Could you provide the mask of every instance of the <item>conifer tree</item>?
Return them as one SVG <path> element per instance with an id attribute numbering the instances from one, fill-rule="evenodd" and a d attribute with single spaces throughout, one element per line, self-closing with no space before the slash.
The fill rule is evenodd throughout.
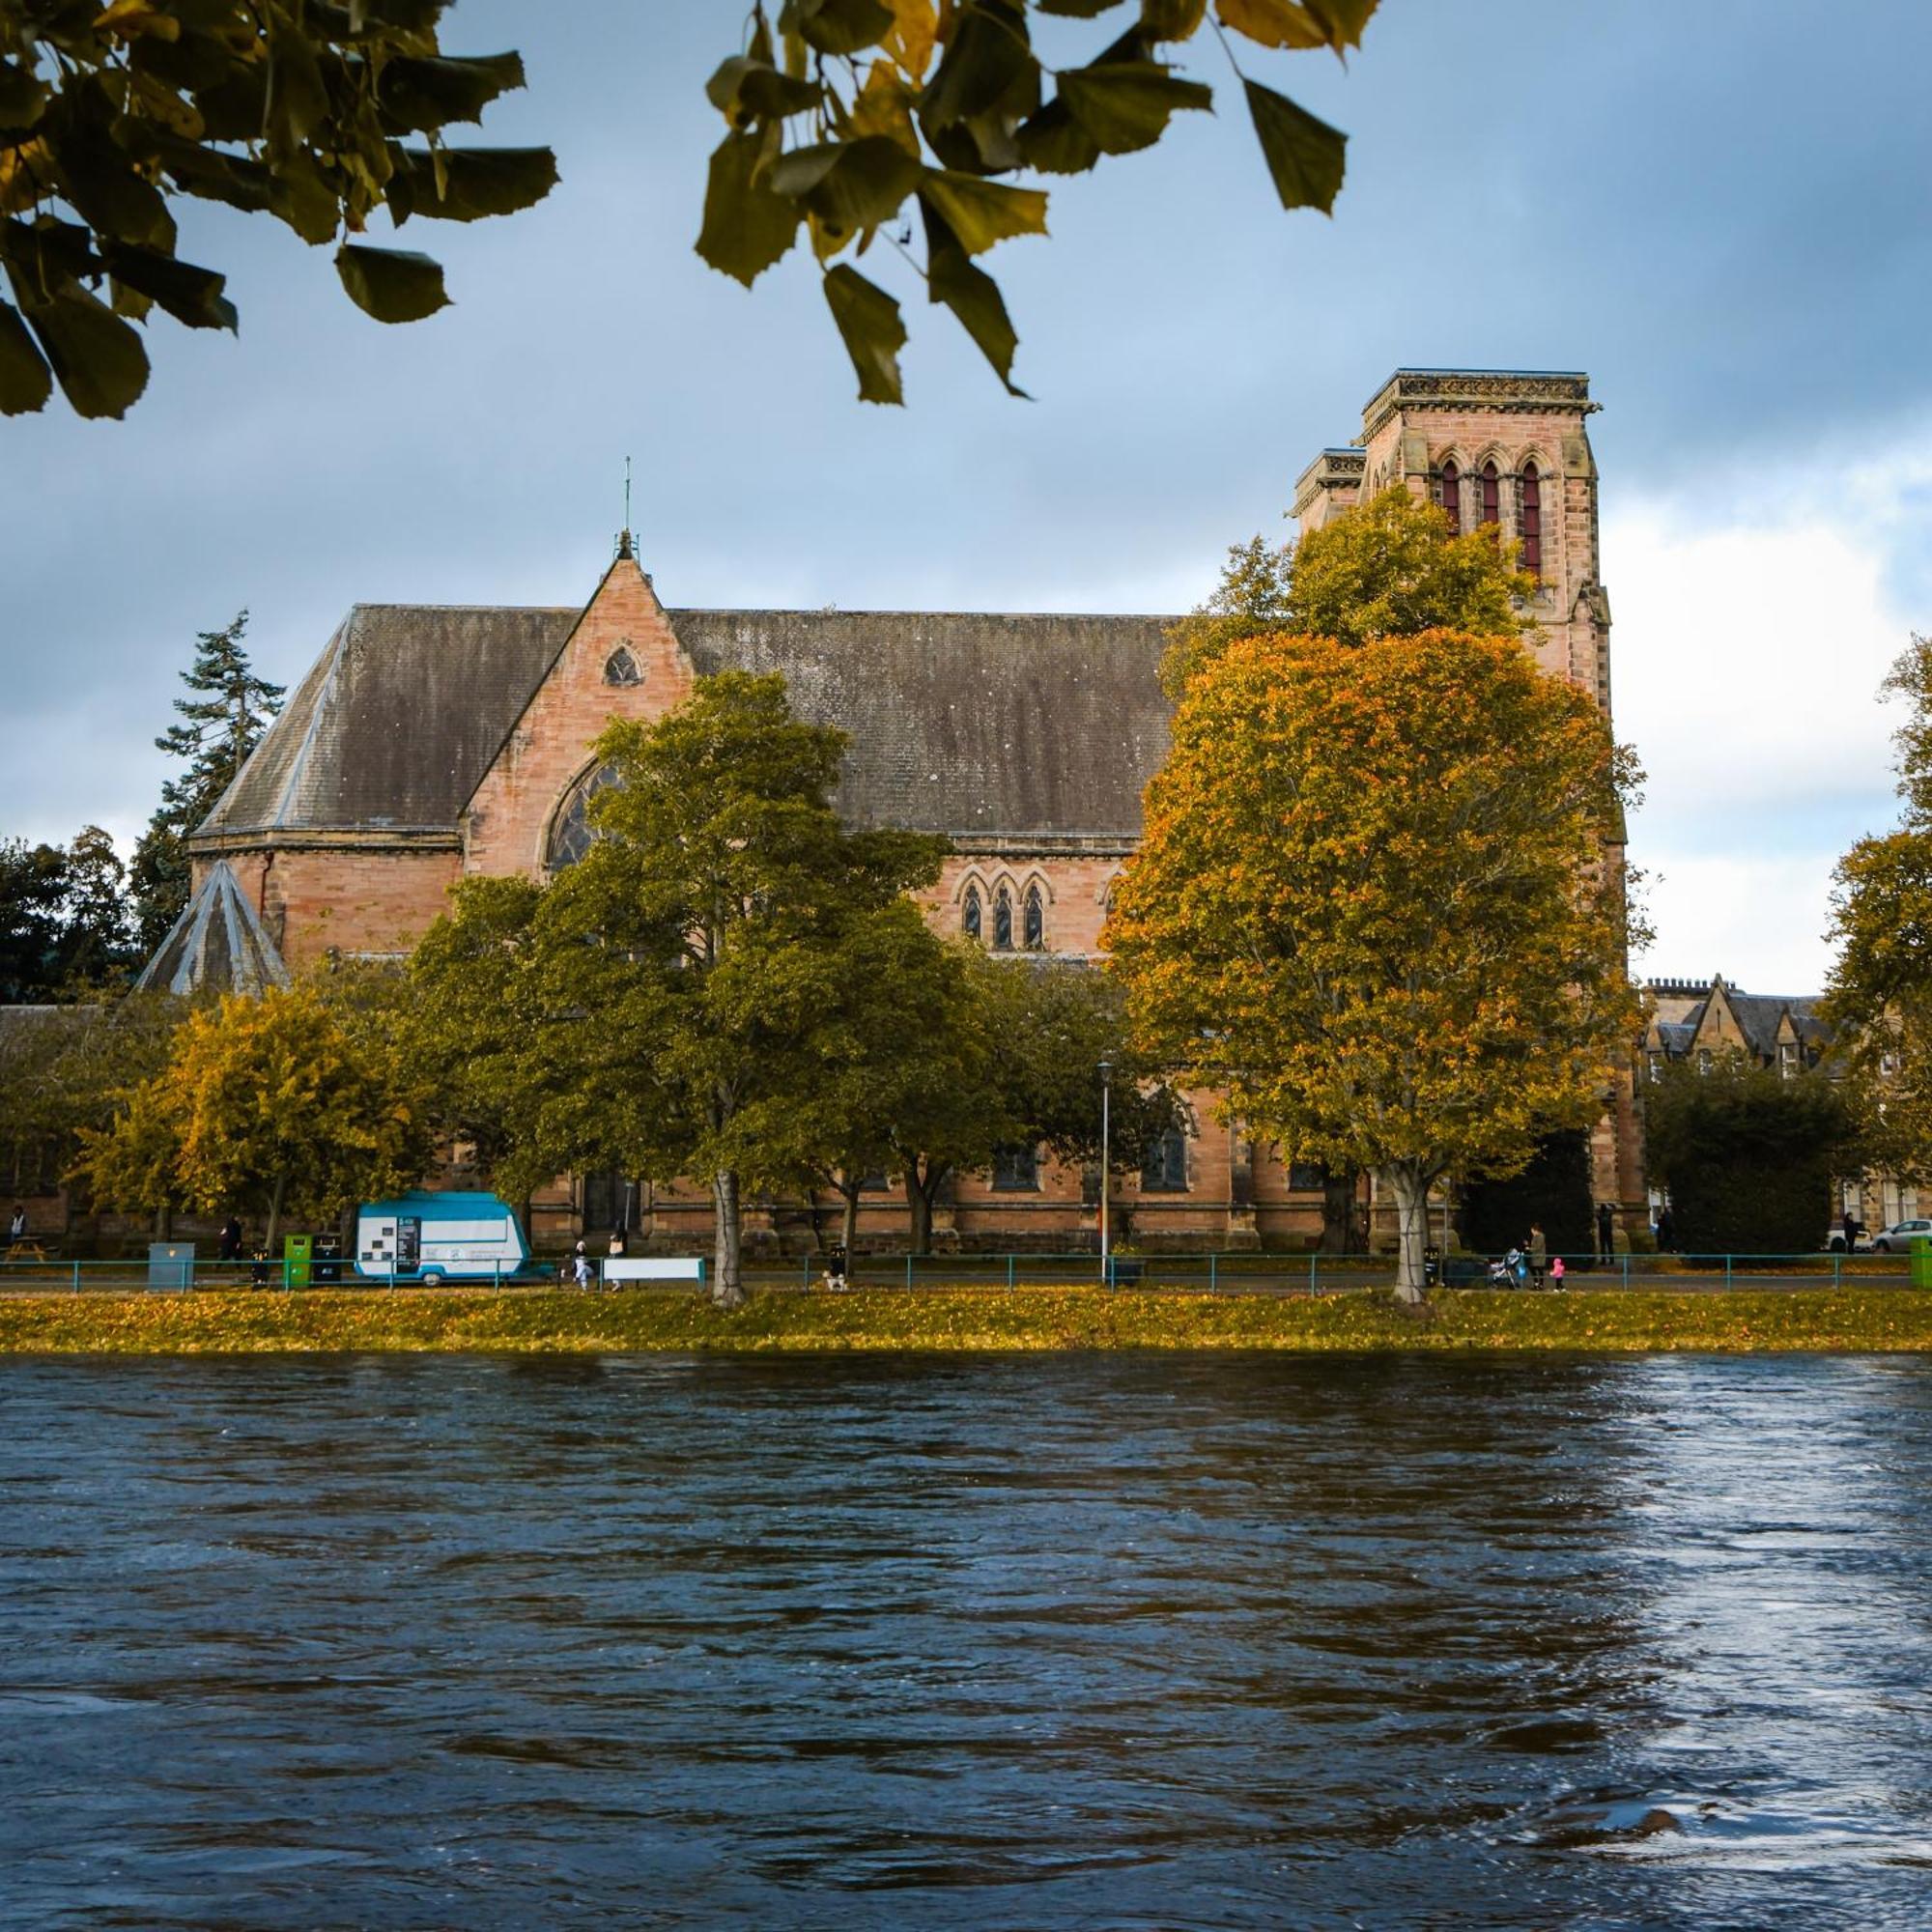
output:
<path id="1" fill-rule="evenodd" d="M 182 720 L 156 738 L 156 748 L 183 761 L 185 769 L 162 785 L 161 803 L 136 846 L 130 876 L 137 908 L 137 942 L 145 953 L 157 947 L 187 903 L 190 875 L 186 839 L 216 804 L 282 707 L 285 688 L 256 676 L 242 642 L 249 613 L 243 609 L 224 630 L 199 634 L 193 663 L 181 676 L 190 695 L 173 701 Z"/>

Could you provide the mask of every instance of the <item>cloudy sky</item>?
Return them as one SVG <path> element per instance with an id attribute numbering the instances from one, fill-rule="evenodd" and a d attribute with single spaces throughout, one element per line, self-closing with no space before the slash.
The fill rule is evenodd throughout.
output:
<path id="1" fill-rule="evenodd" d="M 92 818 L 128 841 L 152 809 L 164 765 L 153 748 L 195 636 L 247 606 L 259 664 L 294 681 L 354 600 L 572 603 L 587 594 L 610 553 L 629 453 L 644 560 L 671 604 L 1181 610 L 1207 594 L 1226 545 L 1278 521 L 1308 456 L 1357 432 L 1362 402 L 1401 365 L 1587 369 L 1593 380 L 1618 724 L 1651 773 L 1633 855 L 1650 873 L 1658 941 L 1640 971 L 1725 975 L 1755 991 L 1816 987 L 1831 863 L 1852 838 L 1889 822 L 1889 724 L 1873 688 L 1912 629 L 1932 630 L 1932 472 L 1930 9 L 1920 0 L 1592 4 L 1388 0 L 1347 72 L 1324 55 L 1281 57 L 1268 77 L 1351 133 L 1350 174 L 1333 221 L 1276 209 L 1239 107 L 1181 119 L 1159 149 L 1054 188 L 1051 241 L 1009 242 L 994 259 L 1023 339 L 1017 376 L 1037 400 L 1009 403 L 946 318 L 908 299 L 907 411 L 862 409 L 807 264 L 793 258 L 748 295 L 692 254 L 704 157 L 720 131 L 701 81 L 737 37 L 742 9 L 689 0 L 460 0 L 444 39 L 457 51 L 523 50 L 530 88 L 491 112 L 485 138 L 554 145 L 563 184 L 538 211 L 469 228 L 420 223 L 405 239 L 443 258 L 457 305 L 424 325 L 386 330 L 349 306 L 327 258 L 276 226 L 212 209 L 185 220 L 183 253 L 229 271 L 241 339 L 153 327 L 154 382 L 127 423 L 84 425 L 58 413 L 0 424 L 0 550 L 9 577 L 0 833 L 64 839 Z M 1224 78 L 1207 43 L 1195 71 Z"/>

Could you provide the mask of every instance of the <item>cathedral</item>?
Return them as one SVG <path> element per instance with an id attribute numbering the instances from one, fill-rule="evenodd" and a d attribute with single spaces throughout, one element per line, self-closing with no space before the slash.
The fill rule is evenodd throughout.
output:
<path id="1" fill-rule="evenodd" d="M 796 712 L 851 734 L 837 803 L 846 821 L 944 833 L 953 849 L 923 908 L 934 926 L 1003 952 L 1095 957 L 1112 885 L 1139 838 L 1142 788 L 1167 752 L 1169 705 L 1157 677 L 1169 616 L 678 609 L 663 605 L 626 532 L 604 578 L 582 608 L 354 606 L 220 803 L 192 837 L 193 900 L 143 976 L 147 985 L 260 987 L 332 959 L 407 955 L 464 874 L 553 874 L 583 851 L 586 799 L 601 780 L 589 746 L 611 717 L 656 719 L 715 671 L 782 672 Z M 1460 528 L 1497 523 L 1538 578 L 1536 652 L 1546 670 L 1609 702 L 1608 611 L 1599 566 L 1597 474 L 1585 425 L 1595 407 L 1581 374 L 1400 369 L 1367 403 L 1357 441 L 1322 450 L 1296 482 L 1293 511 L 1303 531 L 1396 483 L 1441 505 Z M 1207 1098 L 1121 1193 L 1114 1229 L 1151 1246 L 1311 1246 L 1322 1231 L 1324 1178 L 1215 1116 Z M 1014 1149 L 990 1173 L 960 1179 L 934 1220 L 940 1236 L 969 1246 L 1053 1250 L 1090 1238 L 1096 1225 L 1095 1178 Z M 618 1177 L 584 1176 L 535 1208 L 539 1236 L 604 1229 L 618 1221 L 663 1244 L 701 1244 L 709 1235 L 709 1193 L 678 1187 L 633 1193 Z M 1629 1094 L 1608 1094 L 1595 1148 L 1597 1198 L 1640 1207 Z M 808 1239 L 823 1203 L 763 1203 L 748 1218 L 748 1239 Z M 908 1216 L 896 1182 L 867 1194 L 862 1236 L 902 1239 Z"/>

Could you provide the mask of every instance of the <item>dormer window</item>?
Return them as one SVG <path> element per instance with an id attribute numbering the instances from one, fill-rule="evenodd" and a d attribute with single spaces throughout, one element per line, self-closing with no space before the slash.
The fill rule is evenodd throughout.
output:
<path id="1" fill-rule="evenodd" d="M 639 685 L 642 681 L 641 671 L 628 646 L 621 644 L 608 657 L 604 670 L 604 681 L 610 686 L 628 687 Z"/>

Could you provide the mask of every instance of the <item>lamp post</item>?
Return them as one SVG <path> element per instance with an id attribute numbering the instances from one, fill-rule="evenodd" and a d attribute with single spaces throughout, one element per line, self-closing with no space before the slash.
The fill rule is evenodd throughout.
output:
<path id="1" fill-rule="evenodd" d="M 1098 1065 L 1102 1085 L 1101 1161 L 1099 1203 L 1099 1244 L 1103 1286 L 1109 1285 L 1109 1209 L 1111 1062 L 1103 1059 Z"/>

